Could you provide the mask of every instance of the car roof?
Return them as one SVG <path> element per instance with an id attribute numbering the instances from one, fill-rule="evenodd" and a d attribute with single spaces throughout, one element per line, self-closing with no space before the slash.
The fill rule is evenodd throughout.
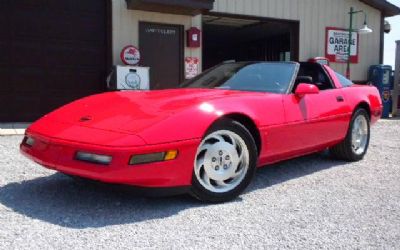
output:
<path id="1" fill-rule="evenodd" d="M 241 63 L 246 64 L 262 63 L 279 64 L 297 64 L 300 62 L 290 61 L 225 61 L 221 64 L 230 64 Z"/>

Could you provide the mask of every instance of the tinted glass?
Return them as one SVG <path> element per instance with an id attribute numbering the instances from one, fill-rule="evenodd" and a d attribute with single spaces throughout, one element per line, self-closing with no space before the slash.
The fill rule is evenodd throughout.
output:
<path id="1" fill-rule="evenodd" d="M 195 78 L 184 83 L 182 88 L 216 88 L 234 90 L 253 91 L 279 93 L 285 93 L 294 77 L 293 77 L 297 70 L 299 64 L 293 63 L 250 63 L 236 63 L 222 64 L 213 68 L 212 69 L 201 74 Z"/>
<path id="2" fill-rule="evenodd" d="M 336 72 L 335 73 L 339 81 L 343 87 L 347 87 L 353 85 L 353 82 L 352 82 L 348 79 L 342 75 Z"/>

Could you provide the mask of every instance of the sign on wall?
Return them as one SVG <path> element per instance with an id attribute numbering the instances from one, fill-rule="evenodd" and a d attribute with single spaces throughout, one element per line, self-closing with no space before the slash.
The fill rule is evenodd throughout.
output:
<path id="1" fill-rule="evenodd" d="M 199 59 L 196 57 L 186 57 L 185 60 L 185 77 L 186 79 L 190 79 L 193 78 L 199 74 Z"/>
<path id="2" fill-rule="evenodd" d="M 359 37 L 358 33 L 353 30 L 352 35 L 351 41 L 349 41 L 349 31 L 341 28 L 327 27 L 326 30 L 326 58 L 328 58 L 330 62 L 342 63 L 346 63 L 348 59 L 348 52 L 350 48 L 350 63 L 358 63 Z"/>
<path id="3" fill-rule="evenodd" d="M 139 64 L 141 57 L 140 51 L 134 46 L 131 45 L 124 47 L 121 52 L 121 58 L 122 62 L 126 65 L 132 65 L 134 66 Z"/>

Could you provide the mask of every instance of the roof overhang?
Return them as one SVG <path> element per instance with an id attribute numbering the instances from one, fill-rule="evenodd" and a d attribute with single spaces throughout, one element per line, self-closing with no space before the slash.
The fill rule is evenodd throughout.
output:
<path id="1" fill-rule="evenodd" d="M 196 15 L 213 9 L 214 0 L 167 0 L 169 1 L 161 0 L 126 0 L 128 9 L 135 10 L 140 10 L 156 12 L 175 14 L 186 15 Z"/>
<path id="2" fill-rule="evenodd" d="M 381 11 L 384 17 L 386 17 L 395 16 L 400 14 L 400 8 L 393 4 L 392 4 L 385 0 L 359 0 Z"/>

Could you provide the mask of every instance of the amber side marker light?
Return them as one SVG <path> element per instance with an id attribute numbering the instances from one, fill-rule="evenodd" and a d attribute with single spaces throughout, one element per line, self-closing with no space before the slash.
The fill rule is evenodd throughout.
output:
<path id="1" fill-rule="evenodd" d="M 174 160 L 178 155 L 178 151 L 176 150 L 168 150 L 170 151 L 154 153 L 138 155 L 133 155 L 130 160 L 129 163 L 131 165 L 145 164 L 147 163 L 158 162 Z"/>

